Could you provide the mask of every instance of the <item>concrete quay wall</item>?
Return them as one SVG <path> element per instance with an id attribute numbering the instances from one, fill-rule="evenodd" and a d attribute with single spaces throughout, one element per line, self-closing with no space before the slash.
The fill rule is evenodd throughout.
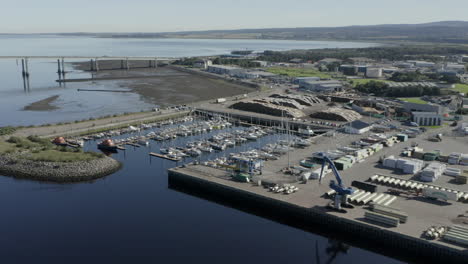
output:
<path id="1" fill-rule="evenodd" d="M 419 263 L 467 263 L 468 257 L 468 250 L 461 251 L 425 240 L 413 237 L 374 226 L 364 223 L 328 214 L 318 208 L 307 208 L 240 189 L 218 183 L 202 177 L 198 177 L 185 172 L 177 171 L 177 168 L 169 170 L 169 185 L 195 190 L 198 192 L 205 192 L 220 199 L 226 199 L 231 202 L 249 204 L 249 208 L 265 211 L 277 216 L 287 217 L 291 221 L 297 221 L 299 226 L 328 229 L 343 236 L 352 243 L 388 256 L 402 259 L 408 261 Z"/>

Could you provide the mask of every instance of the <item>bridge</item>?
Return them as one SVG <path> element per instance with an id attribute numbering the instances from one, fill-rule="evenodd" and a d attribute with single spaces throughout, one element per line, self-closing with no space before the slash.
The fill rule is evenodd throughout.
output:
<path id="1" fill-rule="evenodd" d="M 158 64 L 158 61 L 165 61 L 167 62 L 176 60 L 180 58 L 172 57 L 165 57 L 143 56 L 62 56 L 59 55 L 55 56 L 0 56 L 0 59 L 12 59 L 21 60 L 23 77 L 29 77 L 29 72 L 28 61 L 32 59 L 52 59 L 57 60 L 58 69 L 57 73 L 64 75 L 65 73 L 65 59 L 71 59 L 90 60 L 90 71 L 100 71 L 99 61 L 106 61 L 113 60 L 121 62 L 120 69 L 124 69 L 129 70 L 130 66 L 129 61 L 148 61 L 148 68 L 156 68 Z"/>

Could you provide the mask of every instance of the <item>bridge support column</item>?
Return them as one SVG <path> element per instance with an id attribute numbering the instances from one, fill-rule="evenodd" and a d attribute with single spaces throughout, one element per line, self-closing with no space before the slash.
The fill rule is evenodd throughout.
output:
<path id="1" fill-rule="evenodd" d="M 126 58 L 126 69 L 129 70 L 130 69 L 129 62 L 128 58 Z"/>
<path id="2" fill-rule="evenodd" d="M 124 66 L 124 60 L 121 60 L 121 64 L 120 68 L 122 69 L 126 68 Z"/>
<path id="3" fill-rule="evenodd" d="M 154 61 L 154 68 L 157 68 L 158 67 L 157 62 L 157 58 L 155 58 Z"/>
<path id="4" fill-rule="evenodd" d="M 28 61 L 28 59 L 27 58 L 23 58 L 22 61 L 22 73 L 23 77 L 29 77 Z"/>
<path id="5" fill-rule="evenodd" d="M 64 58 L 61 59 L 61 65 L 62 63 L 61 67 L 62 65 L 61 69 L 62 71 L 61 72 L 63 76 L 65 73 L 65 67 Z"/>
<path id="6" fill-rule="evenodd" d="M 94 61 L 92 58 L 90 61 L 90 71 L 94 71 Z"/>
<path id="7" fill-rule="evenodd" d="M 61 68 L 60 59 L 57 59 L 58 69 L 57 73 L 60 74 L 61 72 Z"/>
<path id="8" fill-rule="evenodd" d="M 95 71 L 99 71 L 99 65 L 97 57 L 95 60 Z"/>

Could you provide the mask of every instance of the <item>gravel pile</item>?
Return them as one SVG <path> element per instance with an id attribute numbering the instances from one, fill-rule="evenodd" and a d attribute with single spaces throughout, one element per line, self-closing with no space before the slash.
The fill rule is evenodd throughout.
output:
<path id="1" fill-rule="evenodd" d="M 113 173 L 120 169 L 121 163 L 111 158 L 106 157 L 90 161 L 72 162 L 68 163 L 62 162 L 51 162 L 33 161 L 19 158 L 10 154 L 0 156 L 0 175 L 10 176 L 17 178 L 25 178 L 43 181 L 64 182 L 75 182 L 93 180 Z"/>

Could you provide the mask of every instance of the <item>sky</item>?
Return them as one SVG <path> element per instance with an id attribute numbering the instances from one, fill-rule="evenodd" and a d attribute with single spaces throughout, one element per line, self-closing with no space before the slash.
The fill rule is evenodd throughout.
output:
<path id="1" fill-rule="evenodd" d="M 452 20 L 468 20 L 468 0 L 395 0 L 387 1 L 365 0 L 178 0 L 21 0 L 0 0 L 0 33 L 47 33 L 70 32 L 166 32 L 196 30 L 287 27 L 317 27 L 384 24 L 419 23 Z"/>

